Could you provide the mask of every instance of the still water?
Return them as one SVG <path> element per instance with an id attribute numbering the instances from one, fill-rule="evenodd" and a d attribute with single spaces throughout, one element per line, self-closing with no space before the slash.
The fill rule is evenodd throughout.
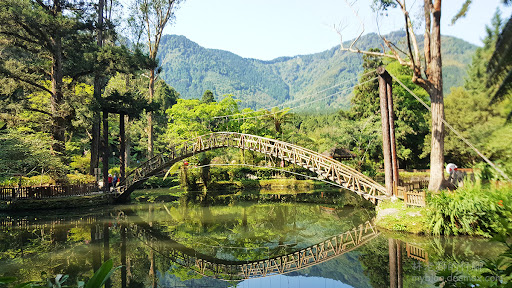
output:
<path id="1" fill-rule="evenodd" d="M 18 283 L 41 279 L 41 275 L 69 274 L 68 285 L 73 285 L 78 280 L 87 280 L 103 261 L 112 258 L 116 266 L 121 266 L 113 275 L 108 286 L 115 287 L 388 287 L 435 287 L 440 275 L 458 276 L 458 282 L 469 280 L 473 283 L 487 283 L 481 275 L 484 260 L 495 258 L 504 247 L 484 239 L 460 238 L 435 238 L 396 234 L 380 231 L 373 225 L 374 211 L 359 205 L 355 207 L 344 206 L 338 199 L 323 193 L 309 196 L 250 195 L 222 198 L 207 203 L 182 200 L 173 202 L 135 202 L 129 205 L 100 207 L 75 211 L 41 211 L 22 214 L 0 214 L 0 276 L 15 276 Z"/>

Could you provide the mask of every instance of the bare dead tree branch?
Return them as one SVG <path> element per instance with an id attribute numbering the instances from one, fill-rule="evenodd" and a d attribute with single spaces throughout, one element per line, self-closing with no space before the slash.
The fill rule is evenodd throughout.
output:
<path id="1" fill-rule="evenodd" d="M 364 32 L 365 30 L 364 23 L 358 13 L 353 7 L 353 4 L 351 4 L 347 1 L 349 0 L 345 0 L 346 4 L 349 5 L 349 6 L 356 17 L 359 21 L 360 22 L 361 32 L 352 42 L 349 49 L 353 49 L 354 44 L 358 41 Z M 358 48 L 357 50 L 359 50 Z"/>
<path id="2" fill-rule="evenodd" d="M 406 65 L 412 68 L 414 67 L 413 62 L 404 60 L 398 52 L 401 52 L 406 55 L 408 53 L 404 53 L 398 49 L 395 48 L 397 47 L 385 38 L 386 37 L 381 36 L 381 37 L 386 45 L 390 50 L 392 54 L 381 52 L 373 52 L 361 50 L 354 46 L 361 37 L 364 32 L 364 23 L 352 4 L 345 0 L 346 4 L 350 7 L 353 13 L 359 21 L 361 25 L 362 29 L 361 33 L 353 40 L 348 48 L 344 47 L 343 42 L 343 38 L 341 30 L 335 26 L 335 32 L 339 35 L 340 39 L 340 50 L 345 51 L 373 56 L 390 58 L 398 61 L 402 65 Z"/>

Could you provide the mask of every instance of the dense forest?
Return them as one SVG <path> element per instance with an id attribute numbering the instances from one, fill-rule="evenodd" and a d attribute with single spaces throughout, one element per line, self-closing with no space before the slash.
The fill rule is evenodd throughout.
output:
<path id="1" fill-rule="evenodd" d="M 382 64 L 428 104 L 428 94 L 411 82 L 411 71 L 397 63 L 339 52 L 336 48 L 317 54 L 263 61 L 241 58 L 229 52 L 205 49 L 181 36 L 163 36 L 157 59 L 151 58 L 144 44 L 125 40 L 131 38 L 118 33 L 119 18 L 115 18 L 115 7 L 88 2 L 58 1 L 5 0 L 0 3 L 0 179 L 3 185 L 17 185 L 21 175 L 24 185 L 91 181 L 94 168 L 109 164 L 111 173 L 118 173 L 120 163 L 125 162 L 128 170 L 146 159 L 152 153 L 165 152 L 168 145 L 213 131 L 235 131 L 280 139 L 323 153 L 339 148 L 349 150 L 352 156 L 347 163 L 373 177 L 382 167 L 380 121 L 378 113 L 378 83 L 369 74 Z M 509 123 L 511 110 L 509 93 L 497 98 L 489 91 L 488 63 L 496 56 L 495 49 L 498 38 L 506 25 L 498 13 L 489 25 L 484 47 L 477 48 L 453 37 L 443 37 L 445 87 L 452 87 L 446 97 L 446 119 L 489 158 L 512 175 L 512 155 L 510 149 L 512 127 Z M 402 87 L 395 82 L 394 89 L 399 168 L 428 168 L 430 133 L 428 111 Z M 200 155 L 189 161 L 203 165 L 210 163 L 241 163 L 267 166 L 268 158 L 248 152 L 232 151 Z M 446 161 L 465 167 L 483 165 L 481 159 L 452 133 L 447 132 Z M 290 104 L 281 109 L 269 107 L 309 95 L 347 80 L 354 80 L 338 87 L 334 93 L 350 88 L 345 94 L 315 103 L 309 112 L 297 108 L 313 97 Z M 366 35 L 362 40 L 366 48 L 377 47 L 374 35 Z M 327 113 L 314 113 L 316 108 L 327 111 L 326 107 L 343 108 Z M 102 163 L 98 164 L 101 155 L 93 148 L 95 141 L 100 145 Z M 156 72 L 156 81 L 152 84 L 148 72 Z M 103 131 L 103 141 L 99 140 L 99 131 Z"/>

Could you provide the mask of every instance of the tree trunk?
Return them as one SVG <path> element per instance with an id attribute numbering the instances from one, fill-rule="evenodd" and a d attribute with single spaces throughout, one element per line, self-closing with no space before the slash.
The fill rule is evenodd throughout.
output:
<path id="1" fill-rule="evenodd" d="M 91 146 L 90 165 L 90 174 L 94 176 L 94 169 L 99 166 L 99 162 L 100 132 L 100 114 L 97 110 L 93 112 L 93 118 Z M 97 45 L 102 48 L 103 44 L 103 37 L 102 33 L 103 27 L 103 14 L 104 0 L 98 0 L 98 14 Z M 96 104 L 100 102 L 102 87 L 100 71 L 96 71 L 94 78 L 94 84 L 93 98 Z"/>
<path id="2" fill-rule="evenodd" d="M 147 117 L 148 125 L 147 129 L 148 139 L 148 159 L 152 158 L 153 156 L 153 146 L 154 142 L 153 135 L 153 116 L 151 111 L 149 111 Z M 155 73 L 155 69 L 152 68 L 150 72 L 149 87 L 149 102 L 152 103 L 154 95 L 154 89 Z"/>
<path id="3" fill-rule="evenodd" d="M 399 171 L 397 154 L 396 149 L 395 127 L 394 120 L 394 106 L 392 94 L 392 79 L 389 74 L 385 73 L 387 74 L 386 85 L 387 99 L 389 119 L 390 141 L 390 148 L 392 165 L 393 179 L 393 196 L 397 192 L 396 188 L 399 184 Z"/>
<path id="4" fill-rule="evenodd" d="M 93 111 L 93 121 L 91 134 L 92 134 L 91 142 L 90 159 L 90 172 L 89 170 L 90 175 L 95 175 L 95 170 L 99 165 L 99 158 L 100 136 L 100 113 L 97 111 Z"/>
<path id="5" fill-rule="evenodd" d="M 52 92 L 51 99 L 51 108 L 53 124 L 52 127 L 52 137 L 54 141 L 52 148 L 54 153 L 59 156 L 64 152 L 65 146 L 65 137 L 66 123 L 61 106 L 64 100 L 62 88 L 63 87 L 62 42 L 60 36 L 56 35 L 54 39 L 53 59 L 51 75 Z"/>
<path id="6" fill-rule="evenodd" d="M 103 189 L 105 193 L 110 191 L 109 190 L 108 176 L 109 162 L 108 164 L 109 158 L 109 154 L 108 133 L 108 112 L 104 111 L 103 114 L 103 148 L 103 160 Z"/>
<path id="7" fill-rule="evenodd" d="M 125 127 L 125 116 L 122 112 L 120 115 L 119 134 L 120 132 L 120 151 L 119 155 L 120 161 L 120 182 L 124 181 L 125 177 L 125 171 L 126 163 L 125 159 L 126 159 L 125 151 L 126 146 Z"/>
<path id="8" fill-rule="evenodd" d="M 432 128 L 431 150 L 430 161 L 430 178 L 428 190 L 432 191 L 436 191 L 443 188 L 444 172 L 444 122 L 443 124 L 444 114 L 443 83 L 442 74 L 441 43 L 440 21 L 441 19 L 441 0 L 436 0 L 433 8 L 432 43 L 432 60 L 429 69 L 430 75 L 428 75 L 431 85 L 429 91 L 431 102 Z"/>
<path id="9" fill-rule="evenodd" d="M 126 137 L 125 141 L 125 167 L 129 167 L 130 166 L 131 144 L 131 139 L 129 135 L 130 134 L 124 136 Z M 129 117 L 126 114 L 125 119 L 125 130 L 128 130 L 129 132 L 130 122 Z"/>

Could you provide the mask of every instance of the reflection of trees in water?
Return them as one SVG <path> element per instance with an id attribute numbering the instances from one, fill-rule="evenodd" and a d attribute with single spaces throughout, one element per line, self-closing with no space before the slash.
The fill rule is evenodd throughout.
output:
<path id="1" fill-rule="evenodd" d="M 192 279 L 199 277 L 196 273 L 191 273 L 188 268 L 179 268 L 170 258 L 172 247 L 147 235 L 136 235 L 127 210 L 120 213 L 112 211 L 112 217 L 100 216 L 108 219 L 92 223 L 68 222 L 63 225 L 49 226 L 45 228 L 11 229 L 0 238 L 0 255 L 21 255 L 21 251 L 26 255 L 31 255 L 35 257 L 25 257 L 23 267 L 31 267 L 30 272 L 23 275 L 18 275 L 19 266 L 11 266 L 8 272 L 25 280 L 39 279 L 41 271 L 54 275 L 62 273 L 70 275 L 70 281 L 83 280 L 91 276 L 106 258 L 114 258 L 116 266 L 123 265 L 112 277 L 112 287 L 153 287 L 163 276 L 166 271 L 176 272 L 181 278 Z M 306 243 L 301 243 L 304 247 L 326 238 L 331 231 L 343 229 L 346 225 L 330 215 L 323 212 L 317 205 L 268 203 L 262 204 L 247 203 L 234 207 L 202 206 L 189 203 L 187 205 L 173 206 L 169 204 L 148 206 L 140 205 L 139 210 L 131 211 L 150 226 L 171 238 L 176 235 L 191 247 L 211 251 L 213 256 L 218 255 L 235 259 L 263 259 L 273 255 L 282 255 L 300 249 L 295 243 L 313 235 Z M 209 250 L 194 244 L 210 238 L 214 240 L 210 243 L 220 246 L 244 247 L 249 249 L 231 249 L 220 247 Z M 253 248 L 258 246 L 270 246 L 263 248 Z M 330 228 L 324 231 L 319 234 L 326 227 Z"/>

